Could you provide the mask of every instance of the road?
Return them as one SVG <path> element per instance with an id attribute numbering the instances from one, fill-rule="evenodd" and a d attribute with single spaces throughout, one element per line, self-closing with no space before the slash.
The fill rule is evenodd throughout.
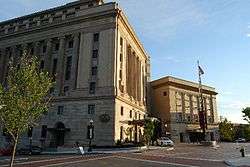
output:
<path id="1" fill-rule="evenodd" d="M 168 166 L 185 167 L 226 167 L 224 160 L 232 158 L 236 158 L 240 157 L 239 149 L 240 145 L 232 143 L 221 143 L 220 148 L 216 149 L 209 147 L 205 147 L 196 145 L 188 144 L 183 144 L 177 145 L 174 151 L 170 151 L 166 148 L 158 148 L 140 153 L 124 153 L 102 154 L 96 154 L 80 156 L 79 155 L 45 156 L 17 157 L 15 164 L 15 167 L 131 167 L 164 167 Z M 8 158 L 0 158 L 0 167 L 8 167 Z M 246 146 L 247 152 L 250 148 L 250 142 Z"/>

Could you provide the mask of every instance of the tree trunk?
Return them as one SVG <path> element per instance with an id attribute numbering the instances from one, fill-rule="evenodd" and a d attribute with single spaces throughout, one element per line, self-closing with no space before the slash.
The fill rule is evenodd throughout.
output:
<path id="1" fill-rule="evenodd" d="M 10 167 L 13 167 L 14 163 L 15 156 L 17 143 L 18 143 L 18 135 L 14 140 L 14 145 L 13 149 L 10 163 Z"/>

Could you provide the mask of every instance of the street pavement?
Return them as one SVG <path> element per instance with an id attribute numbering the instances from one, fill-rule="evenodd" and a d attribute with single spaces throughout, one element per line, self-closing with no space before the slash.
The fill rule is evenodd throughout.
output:
<path id="1" fill-rule="evenodd" d="M 220 143 L 220 147 L 216 149 L 216 148 L 202 146 L 195 144 L 180 144 L 176 145 L 175 150 L 171 151 L 164 147 L 151 147 L 150 150 L 139 153 L 126 152 L 124 153 L 119 152 L 115 153 L 103 154 L 93 154 L 80 156 L 80 155 L 46 155 L 21 157 L 17 156 L 15 167 L 80 167 L 147 167 L 161 167 L 165 166 L 188 167 L 226 167 L 225 160 L 236 160 L 241 157 L 239 149 L 243 144 L 245 147 L 248 155 L 250 152 L 250 143 L 239 144 L 231 143 Z M 3 156 L 0 160 L 0 167 L 8 166 L 8 158 Z M 246 157 L 244 161 L 248 162 Z"/>

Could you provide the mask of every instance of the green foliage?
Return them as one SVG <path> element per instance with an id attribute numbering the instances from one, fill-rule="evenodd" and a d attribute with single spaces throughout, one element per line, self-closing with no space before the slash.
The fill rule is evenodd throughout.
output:
<path id="1" fill-rule="evenodd" d="M 23 55 L 20 60 L 18 65 L 14 65 L 13 63 L 10 63 L 6 86 L 4 87 L 0 84 L 0 106 L 3 106 L 0 109 L 0 124 L 5 128 L 7 132 L 12 138 L 14 142 L 14 146 L 13 153 L 15 150 L 16 144 L 20 134 L 26 131 L 31 126 L 35 126 L 41 115 L 47 111 L 48 105 L 51 98 L 47 97 L 48 92 L 52 85 L 52 81 L 47 72 L 40 72 L 38 69 L 38 62 L 37 58 Z"/>
<path id="2" fill-rule="evenodd" d="M 249 124 L 250 122 L 250 107 L 247 107 L 243 109 L 242 112 L 244 115 L 243 114 L 244 120 L 246 120 Z"/>
<path id="3" fill-rule="evenodd" d="M 144 131 L 144 135 L 145 139 L 147 145 L 150 145 L 151 139 L 153 135 L 154 131 L 154 127 L 155 129 L 153 121 L 149 119 L 145 119 Z"/>
<path id="4" fill-rule="evenodd" d="M 150 145 L 151 142 L 156 140 L 159 136 L 158 135 L 158 128 L 160 123 L 158 122 L 160 121 L 151 118 L 147 118 L 146 120 L 145 118 L 144 131 L 144 135 L 145 141 L 147 145 Z"/>
<path id="5" fill-rule="evenodd" d="M 225 119 L 224 121 L 219 124 L 219 128 L 220 136 L 222 141 L 226 141 L 230 142 L 234 140 L 235 131 L 234 130 L 233 124 L 232 124 Z"/>
<path id="6" fill-rule="evenodd" d="M 248 141 L 250 141 L 250 125 L 245 125 L 244 128 L 244 136 L 243 137 Z"/>

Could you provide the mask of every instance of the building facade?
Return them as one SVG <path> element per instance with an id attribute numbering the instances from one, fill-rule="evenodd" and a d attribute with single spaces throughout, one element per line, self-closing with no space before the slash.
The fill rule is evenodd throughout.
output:
<path id="1" fill-rule="evenodd" d="M 72 147 L 77 141 L 81 144 L 86 144 L 90 141 L 87 138 L 87 130 L 90 120 L 93 120 L 94 130 L 94 138 L 91 142 L 95 145 L 102 146 L 113 145 L 119 140 L 139 141 L 142 133 L 142 127 L 132 126 L 128 122 L 133 120 L 142 119 L 147 113 L 146 101 L 148 84 L 150 77 L 150 61 L 148 56 L 143 47 L 129 23 L 125 15 L 119 7 L 117 3 L 105 3 L 101 0 L 80 0 L 62 6 L 6 21 L 0 23 L 0 80 L 2 84 L 6 84 L 6 77 L 8 74 L 8 62 L 13 60 L 16 64 L 24 52 L 38 57 L 40 62 L 40 69 L 47 71 L 50 73 L 56 83 L 50 91 L 53 101 L 48 113 L 43 116 L 38 126 L 33 128 L 32 135 L 32 141 L 34 145 L 39 145 L 45 147 Z M 0 133 L 0 146 L 7 142 L 7 137 Z M 24 134 L 21 140 L 21 145 L 29 142 L 28 136 Z"/>
<path id="2" fill-rule="evenodd" d="M 162 129 L 163 135 L 169 136 L 176 142 L 196 142 L 201 140 L 202 136 L 201 130 L 199 122 L 199 116 L 198 112 L 199 106 L 199 85 L 196 83 L 172 77 L 168 76 L 151 82 L 151 86 L 152 112 L 153 116 L 161 119 L 162 123 Z M 206 140 L 218 140 L 219 135 L 218 132 L 218 127 L 219 119 L 217 111 L 216 98 L 217 93 L 214 88 L 208 86 L 202 85 L 203 98 L 204 104 L 204 109 L 206 114 L 207 122 L 207 127 Z"/>

